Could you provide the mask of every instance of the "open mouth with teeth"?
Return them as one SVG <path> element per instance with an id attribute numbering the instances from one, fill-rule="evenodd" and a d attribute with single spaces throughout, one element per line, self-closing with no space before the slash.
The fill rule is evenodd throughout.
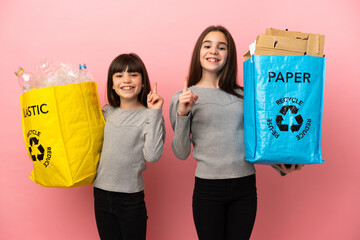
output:
<path id="1" fill-rule="evenodd" d="M 212 62 L 217 62 L 220 60 L 216 58 L 206 58 L 207 61 Z"/>
<path id="2" fill-rule="evenodd" d="M 124 86 L 120 88 L 123 90 L 130 90 L 135 88 L 131 86 L 130 86 Z"/>

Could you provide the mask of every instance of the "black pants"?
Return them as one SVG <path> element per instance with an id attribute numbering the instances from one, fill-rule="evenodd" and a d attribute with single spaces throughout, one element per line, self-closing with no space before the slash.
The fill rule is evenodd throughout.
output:
<path id="1" fill-rule="evenodd" d="M 111 192 L 95 188 L 94 189 L 95 213 L 97 227 L 101 240 L 146 240 L 147 213 L 144 198 L 144 193 L 143 191 L 136 193 L 125 193 Z"/>
<path id="2" fill-rule="evenodd" d="M 209 180 L 195 177 L 195 184 L 193 196 L 193 214 L 195 225 L 199 239 L 200 240 L 249 240 L 255 220 L 257 207 L 257 196 L 255 175 L 251 175 L 246 177 L 231 179 Z"/>

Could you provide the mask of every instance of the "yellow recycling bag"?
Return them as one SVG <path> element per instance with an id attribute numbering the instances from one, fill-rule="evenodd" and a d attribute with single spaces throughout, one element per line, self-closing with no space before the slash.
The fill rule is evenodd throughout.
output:
<path id="1" fill-rule="evenodd" d="M 33 181 L 42 186 L 51 187 L 62 187 L 67 188 L 92 184 L 95 176 L 102 146 L 104 126 L 105 122 L 102 114 L 98 96 L 97 87 L 95 82 L 78 83 L 39 89 L 34 89 L 20 96 L 22 115 L 23 134 L 28 154 L 33 163 L 33 170 L 30 177 Z"/>

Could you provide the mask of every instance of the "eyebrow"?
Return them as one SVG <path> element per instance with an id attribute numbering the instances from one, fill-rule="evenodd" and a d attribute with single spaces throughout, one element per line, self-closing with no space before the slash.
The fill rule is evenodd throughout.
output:
<path id="1" fill-rule="evenodd" d="M 209 40 L 205 40 L 202 44 L 207 43 L 211 43 L 213 42 Z M 223 42 L 219 42 L 219 44 L 223 44 L 227 46 L 227 43 Z"/>

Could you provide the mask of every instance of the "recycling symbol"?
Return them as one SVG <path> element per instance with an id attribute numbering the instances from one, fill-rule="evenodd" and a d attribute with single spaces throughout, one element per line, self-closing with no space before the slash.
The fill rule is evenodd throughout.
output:
<path id="1" fill-rule="evenodd" d="M 301 127 L 303 122 L 303 119 L 301 115 L 300 114 L 296 115 L 299 109 L 295 106 L 291 105 L 287 106 L 283 106 L 280 110 L 281 115 L 276 115 L 276 123 L 280 131 L 288 131 L 289 129 L 289 124 L 283 124 L 284 118 L 285 116 L 288 112 L 290 109 L 290 118 L 294 117 L 297 124 L 295 124 L 295 123 L 290 126 L 290 130 L 293 132 L 294 132 L 298 131 Z"/>
<path id="2" fill-rule="evenodd" d="M 30 147 L 28 148 L 33 161 L 39 160 L 40 161 L 44 159 L 44 154 L 45 150 L 41 144 L 39 144 L 39 140 L 35 137 L 31 137 L 29 140 Z"/>

